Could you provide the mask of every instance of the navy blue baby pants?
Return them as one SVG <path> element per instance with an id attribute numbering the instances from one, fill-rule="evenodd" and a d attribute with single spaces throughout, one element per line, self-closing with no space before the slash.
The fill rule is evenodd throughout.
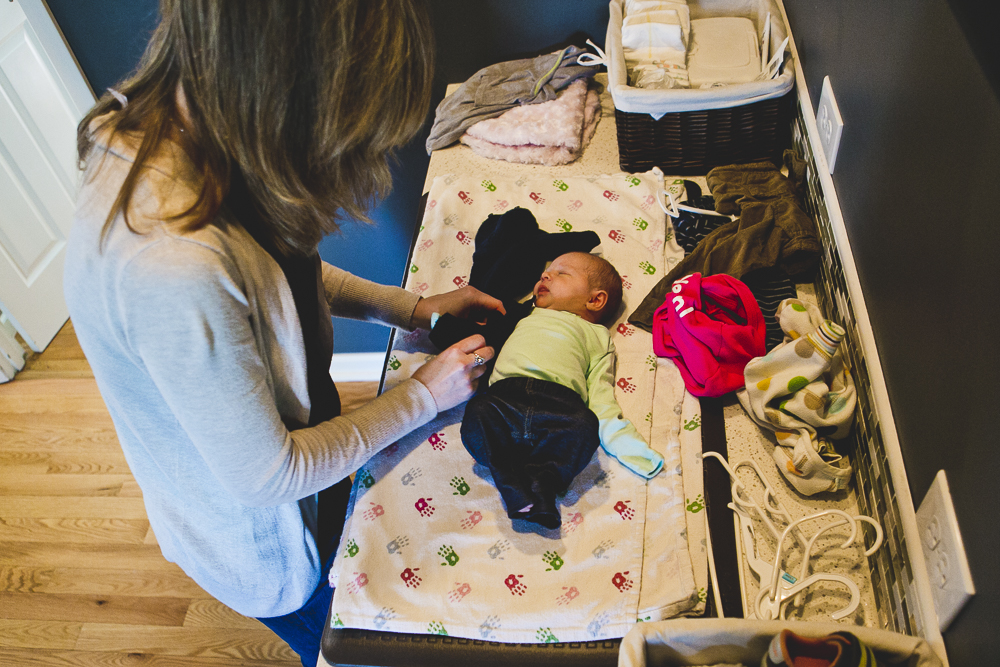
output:
<path id="1" fill-rule="evenodd" d="M 531 378 L 507 378 L 497 382 L 472 398 L 467 405 L 461 428 L 463 444 L 477 462 L 489 469 L 503 500 L 509 517 L 513 519 L 526 519 L 549 528 L 558 528 L 561 522 L 555 499 L 569 488 L 572 481 L 589 463 L 599 444 L 598 419 L 575 391 L 555 383 Z M 527 512 L 518 511 L 529 505 L 533 507 Z"/>

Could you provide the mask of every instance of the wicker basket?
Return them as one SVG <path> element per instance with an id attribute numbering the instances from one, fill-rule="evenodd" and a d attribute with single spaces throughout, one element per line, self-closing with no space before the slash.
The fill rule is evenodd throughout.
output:
<path id="1" fill-rule="evenodd" d="M 783 150 L 791 146 L 790 127 L 793 93 L 788 93 L 782 97 L 727 108 L 670 113 L 655 121 L 649 114 L 629 113 L 616 109 L 616 115 L 620 168 L 628 172 L 645 172 L 657 166 L 667 174 L 686 175 L 703 175 L 716 166 L 757 161 L 769 159 L 779 161 Z"/>
<path id="2" fill-rule="evenodd" d="M 628 86 L 621 43 L 622 0 L 612 0 L 607 43 L 609 85 L 615 104 L 620 166 L 623 171 L 642 172 L 657 166 L 667 174 L 702 175 L 715 166 L 768 159 L 779 160 L 783 149 L 790 147 L 790 128 L 794 99 L 794 77 L 790 54 L 786 56 L 783 74 L 775 79 L 708 90 L 675 89 L 671 90 L 643 90 Z M 728 3 L 724 0 L 690 0 L 691 18 L 737 14 L 737 10 L 753 9 L 749 16 L 761 30 L 769 11 L 772 23 L 772 49 L 788 34 L 779 9 L 773 0 Z"/>

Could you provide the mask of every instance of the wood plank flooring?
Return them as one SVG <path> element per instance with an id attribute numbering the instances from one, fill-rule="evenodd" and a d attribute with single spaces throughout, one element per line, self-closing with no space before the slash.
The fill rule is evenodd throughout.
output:
<path id="1" fill-rule="evenodd" d="M 301 664 L 291 648 L 256 620 L 241 616 L 212 598 L 160 554 L 146 516 L 139 488 L 127 467 L 106 408 L 69 322 L 41 355 L 33 355 L 14 381 L 0 385 L 0 665 L 15 667 L 236 667 L 296 667 Z M 337 384 L 346 411 L 374 396 L 378 383 Z"/>

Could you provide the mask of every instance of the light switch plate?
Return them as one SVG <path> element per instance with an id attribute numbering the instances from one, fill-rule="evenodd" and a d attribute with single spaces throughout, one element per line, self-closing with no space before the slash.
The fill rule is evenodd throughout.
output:
<path id="1" fill-rule="evenodd" d="M 936 610 L 941 631 L 945 631 L 957 614 L 975 591 L 950 492 L 944 470 L 939 470 L 916 514 L 916 518 L 920 540 L 926 563 Z"/>
<path id="2" fill-rule="evenodd" d="M 816 119 L 821 143 L 828 165 L 829 173 L 833 173 L 844 125 L 843 119 L 833 93 L 829 75 L 824 78 Z"/>

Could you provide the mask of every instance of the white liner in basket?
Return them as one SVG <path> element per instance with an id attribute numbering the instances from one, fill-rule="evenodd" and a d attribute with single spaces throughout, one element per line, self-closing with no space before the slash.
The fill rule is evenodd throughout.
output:
<path id="1" fill-rule="evenodd" d="M 784 70 L 773 79 L 706 89 L 679 89 L 657 90 L 629 87 L 621 36 L 624 0 L 611 0 L 610 5 L 610 17 L 605 48 L 607 60 L 609 87 L 616 109 L 630 113 L 647 113 L 657 120 L 668 113 L 727 108 L 783 96 L 794 86 L 794 75 L 790 53 L 786 50 Z M 696 19 L 726 16 L 740 16 L 750 18 L 757 29 L 758 41 L 763 35 L 763 30 L 769 11 L 771 20 L 770 57 L 787 36 L 787 31 L 780 8 L 774 0 L 690 0 L 690 19 Z"/>
<path id="2" fill-rule="evenodd" d="M 773 637 L 787 628 L 800 636 L 821 637 L 840 631 L 850 632 L 875 652 L 879 665 L 904 665 L 908 667 L 941 667 L 942 663 L 925 640 L 880 629 L 832 623 L 750 620 L 726 618 L 704 618 L 700 619 L 679 619 L 635 625 L 623 639 L 620 647 L 618 667 L 678 667 L 688 665 L 713 665 L 718 663 L 759 665 Z"/>

